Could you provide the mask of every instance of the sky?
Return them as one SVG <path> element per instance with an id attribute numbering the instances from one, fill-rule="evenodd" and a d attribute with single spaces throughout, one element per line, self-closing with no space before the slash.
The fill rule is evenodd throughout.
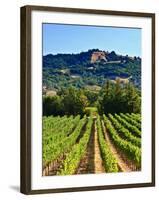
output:
<path id="1" fill-rule="evenodd" d="M 117 54 L 133 56 L 141 56 L 141 29 L 131 28 L 108 27 L 92 26 L 71 25 L 57 24 L 43 24 L 43 55 L 49 54 L 68 53 L 79 53 L 83 51 L 87 51 L 89 49 L 96 49 L 108 51 L 115 51 Z"/>

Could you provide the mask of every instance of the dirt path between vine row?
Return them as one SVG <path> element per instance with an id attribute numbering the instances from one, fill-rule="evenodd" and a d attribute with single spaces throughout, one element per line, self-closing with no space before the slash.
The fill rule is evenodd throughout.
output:
<path id="1" fill-rule="evenodd" d="M 109 146 L 111 151 L 116 158 L 118 163 L 118 165 L 121 171 L 124 172 L 129 172 L 133 171 L 131 169 L 125 162 L 122 155 L 118 152 L 116 148 L 112 142 L 109 136 L 109 134 L 108 134 L 103 121 L 102 122 L 102 126 L 105 136 L 105 138 Z"/>
<path id="2" fill-rule="evenodd" d="M 100 154 L 100 150 L 98 141 L 97 130 L 95 120 L 94 121 L 92 128 L 90 139 L 88 145 L 87 150 L 84 157 L 82 158 L 78 168 L 76 174 L 82 174 L 99 173 L 105 173 L 104 167 L 103 167 L 102 163 L 102 159 Z"/>
<path id="3" fill-rule="evenodd" d="M 94 156 L 94 160 L 95 170 L 94 168 L 95 173 L 104 173 L 105 171 L 102 160 L 100 152 L 100 149 L 98 140 L 98 136 L 96 122 L 95 123 L 95 127 L 94 136 L 95 134 L 94 138 L 95 136 L 94 140 L 95 144 L 94 147 L 95 151 L 94 149 L 95 154 Z"/>

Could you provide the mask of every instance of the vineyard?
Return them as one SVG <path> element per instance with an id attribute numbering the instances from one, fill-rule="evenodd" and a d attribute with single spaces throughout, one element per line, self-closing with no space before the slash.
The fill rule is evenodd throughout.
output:
<path id="1" fill-rule="evenodd" d="M 111 114 L 100 116 L 97 114 L 95 115 L 85 116 L 81 118 L 80 115 L 74 116 L 52 117 L 54 116 L 43 117 L 43 154 L 43 170 L 42 172 L 43 176 L 60 175 L 65 175 L 99 173 L 124 172 L 139 171 L 141 170 L 141 115 L 133 113 L 131 114 L 119 113 L 121 114 Z"/>

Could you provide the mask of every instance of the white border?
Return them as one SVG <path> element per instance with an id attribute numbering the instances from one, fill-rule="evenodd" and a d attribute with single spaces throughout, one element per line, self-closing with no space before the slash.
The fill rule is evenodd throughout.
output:
<path id="1" fill-rule="evenodd" d="M 32 39 L 32 50 L 31 48 L 32 56 L 32 60 L 31 64 L 32 68 L 32 123 L 31 138 L 32 144 L 31 161 L 32 165 L 31 169 L 32 173 L 31 181 L 32 183 L 31 187 L 33 190 L 38 189 L 53 189 L 57 188 L 80 187 L 88 186 L 111 185 L 123 184 L 142 183 L 147 183 L 151 182 L 151 112 L 151 18 L 131 17 L 118 16 L 104 15 L 98 15 L 67 13 L 52 12 L 38 11 L 32 11 L 32 31 L 31 35 Z M 42 23 L 59 23 L 74 24 L 89 25 L 114 26 L 131 27 L 142 28 L 142 172 L 121 173 L 86 175 L 60 176 L 45 177 L 41 177 L 42 167 L 42 117 L 42 70 Z"/>

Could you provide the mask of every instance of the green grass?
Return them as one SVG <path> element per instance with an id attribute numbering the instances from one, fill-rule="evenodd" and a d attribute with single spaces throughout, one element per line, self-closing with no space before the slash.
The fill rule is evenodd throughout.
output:
<path id="1" fill-rule="evenodd" d="M 97 107 L 86 107 L 85 110 L 86 115 L 89 116 L 97 116 L 98 115 L 98 111 Z"/>

